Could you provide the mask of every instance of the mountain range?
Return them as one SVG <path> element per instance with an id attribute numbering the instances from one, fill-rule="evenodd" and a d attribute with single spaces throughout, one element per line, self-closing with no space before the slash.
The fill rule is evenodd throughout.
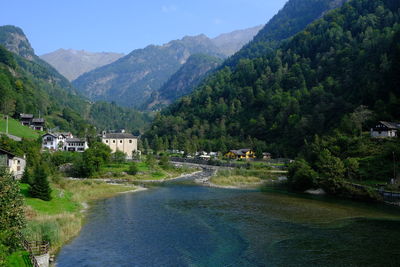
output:
<path id="1" fill-rule="evenodd" d="M 171 77 L 175 73 L 184 65 L 191 55 L 198 54 L 202 54 L 223 59 L 230 55 L 245 43 L 247 43 L 262 26 L 258 26 L 249 29 L 237 31 L 211 39 L 204 35 L 192 36 L 187 36 L 179 40 L 174 40 L 165 44 L 160 46 L 152 45 L 142 49 L 136 49 L 127 55 L 112 63 L 88 72 L 82 75 L 73 81 L 73 85 L 84 95 L 93 100 L 113 101 L 121 105 L 137 107 L 141 106 L 167 82 Z"/>
<path id="2" fill-rule="evenodd" d="M 109 129 L 122 128 L 138 133 L 150 119 L 148 115 L 131 109 L 118 107 L 109 103 L 92 103 L 75 92 L 71 83 L 54 68 L 36 55 L 22 29 L 10 25 L 0 27 L 0 113 L 10 115 L 18 119 L 20 113 L 30 113 L 44 117 L 48 128 L 58 127 L 65 131 L 70 131 L 84 137 L 94 130 L 93 126 L 102 129 Z"/>
<path id="3" fill-rule="evenodd" d="M 339 1 L 335 0 L 290 0 L 285 6 L 260 32 L 253 41 L 231 58 L 238 58 L 209 76 L 206 80 L 189 95 L 182 98 L 164 110 L 156 118 L 146 136 L 149 142 L 157 145 L 158 150 L 163 144 L 174 144 L 174 149 L 183 149 L 187 151 L 226 151 L 230 149 L 242 147 L 252 147 L 271 152 L 279 156 L 295 157 L 304 146 L 318 136 L 326 135 L 345 122 L 351 126 L 353 122 L 348 122 L 360 108 L 369 110 L 375 120 L 397 120 L 400 116 L 400 89 L 398 60 L 400 55 L 399 36 L 400 6 L 399 1 L 387 0 L 370 1 L 366 0 Z M 288 28 L 283 25 L 294 25 L 298 31 L 291 31 L 294 35 L 280 41 L 280 36 L 286 36 Z M 314 14 L 314 21 L 309 19 L 309 11 L 317 6 L 326 7 Z M 302 29 L 297 26 L 304 21 L 311 22 Z M 276 28 L 278 20 L 281 26 Z M 300 6 L 303 12 L 299 12 Z"/>
<path id="4" fill-rule="evenodd" d="M 59 49 L 53 52 L 41 55 L 40 58 L 50 64 L 55 68 L 65 77 L 70 81 L 74 80 L 82 74 L 97 68 L 111 63 L 125 55 L 121 53 L 102 52 L 98 53 L 89 52 L 84 50 L 63 49 Z"/>

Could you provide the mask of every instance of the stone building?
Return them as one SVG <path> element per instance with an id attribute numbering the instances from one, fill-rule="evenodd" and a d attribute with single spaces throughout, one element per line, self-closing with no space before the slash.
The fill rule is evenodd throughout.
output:
<path id="1" fill-rule="evenodd" d="M 129 133 L 126 133 L 123 131 L 119 133 L 109 133 L 103 132 L 102 135 L 102 142 L 111 148 L 112 152 L 120 151 L 126 154 L 126 158 L 128 159 L 132 159 L 134 153 L 138 151 L 137 144 L 137 137 Z"/>

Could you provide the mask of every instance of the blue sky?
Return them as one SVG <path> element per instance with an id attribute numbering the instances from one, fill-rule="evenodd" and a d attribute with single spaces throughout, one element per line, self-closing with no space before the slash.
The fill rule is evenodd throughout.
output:
<path id="1" fill-rule="evenodd" d="M 150 44 L 163 44 L 171 40 L 179 39 L 186 35 L 195 35 L 203 33 L 210 37 L 235 30 L 251 27 L 265 23 L 282 8 L 287 0 L 204 0 L 198 1 L 188 0 L 80 0 L 5 0 L 1 5 L 3 10 L 0 19 L 0 25 L 14 25 L 22 28 L 29 39 L 35 51 L 39 55 L 61 48 L 83 49 L 88 51 L 97 52 L 103 51 L 128 53 L 134 49 L 142 48 Z"/>

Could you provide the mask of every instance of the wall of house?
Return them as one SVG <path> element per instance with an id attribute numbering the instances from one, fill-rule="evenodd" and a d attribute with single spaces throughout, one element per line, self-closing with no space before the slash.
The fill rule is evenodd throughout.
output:
<path id="1" fill-rule="evenodd" d="M 22 176 L 24 172 L 26 165 L 26 160 L 22 158 L 16 157 L 9 159 L 9 165 L 8 163 L 9 169 L 10 171 L 16 179 L 20 179 Z"/>
<path id="2" fill-rule="evenodd" d="M 136 138 L 128 139 L 129 138 L 123 139 L 117 139 L 103 138 L 102 141 L 105 144 L 109 146 L 112 151 L 112 153 L 114 153 L 118 150 L 123 152 L 127 155 L 127 159 L 132 159 L 133 151 L 137 151 L 137 140 Z"/>
<path id="3" fill-rule="evenodd" d="M 382 131 L 377 131 L 371 130 L 371 137 L 377 138 L 384 137 L 396 137 L 396 132 L 397 132 L 396 130 Z"/>

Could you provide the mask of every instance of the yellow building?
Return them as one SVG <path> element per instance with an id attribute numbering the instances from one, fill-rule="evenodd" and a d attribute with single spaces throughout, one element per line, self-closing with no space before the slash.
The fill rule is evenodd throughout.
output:
<path id="1" fill-rule="evenodd" d="M 253 150 L 249 149 L 240 149 L 238 150 L 230 150 L 227 154 L 226 152 L 225 157 L 232 159 L 253 159 L 255 158 L 255 154 Z"/>
<path id="2" fill-rule="evenodd" d="M 102 138 L 102 142 L 110 147 L 113 153 L 117 151 L 117 150 L 125 153 L 127 159 L 132 159 L 133 153 L 137 152 L 137 137 L 129 133 L 122 132 L 120 133 L 107 133 L 103 132 Z"/>

